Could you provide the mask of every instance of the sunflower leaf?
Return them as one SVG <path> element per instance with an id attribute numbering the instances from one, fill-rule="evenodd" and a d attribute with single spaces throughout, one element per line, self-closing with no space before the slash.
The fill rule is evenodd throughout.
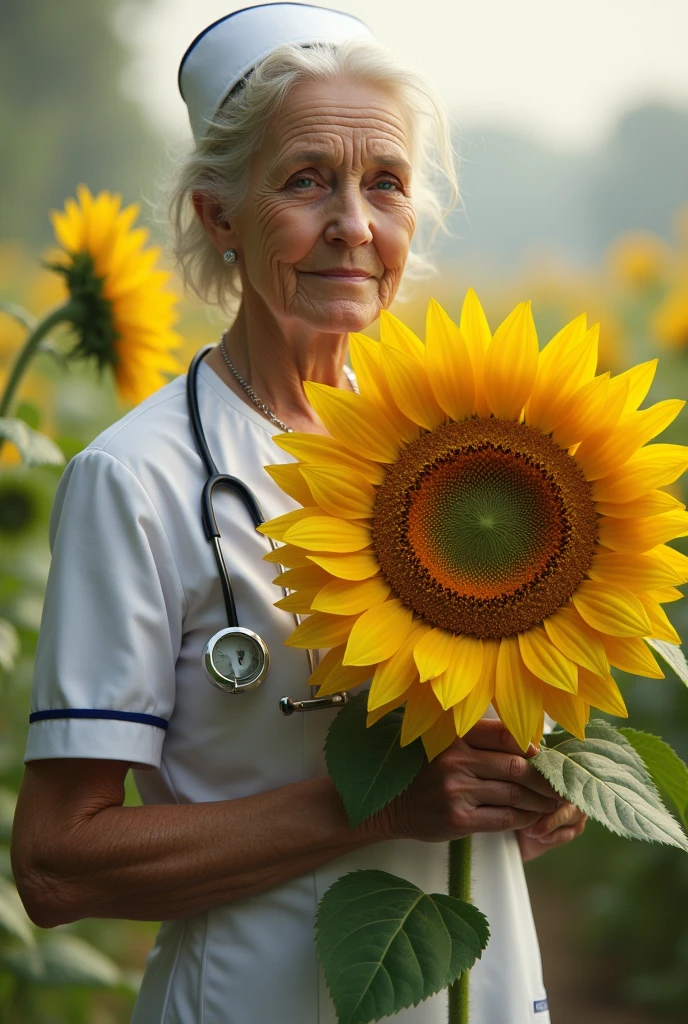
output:
<path id="1" fill-rule="evenodd" d="M 404 747 L 400 747 L 400 741 L 403 713 L 401 709 L 390 712 L 370 728 L 366 728 L 368 692 L 364 691 L 357 694 L 343 706 L 330 726 L 325 745 L 325 755 L 328 771 L 347 811 L 351 829 L 382 808 L 407 788 L 419 772 L 425 757 L 423 745 L 420 739 Z"/>
<path id="2" fill-rule="evenodd" d="M 626 737 L 604 720 L 594 720 L 588 724 L 585 741 L 574 738 L 566 739 L 553 748 L 543 748 L 531 761 L 558 793 L 613 832 L 627 838 L 667 844 L 688 851 L 688 839 L 676 821 L 664 806 L 650 774 L 643 761 Z"/>
<path id="3" fill-rule="evenodd" d="M 22 904 L 15 886 L 7 880 L 0 878 L 0 932 L 20 940 L 24 947 L 32 949 L 35 945 L 34 933 L 29 919 Z"/>
<path id="4" fill-rule="evenodd" d="M 11 623 L 4 619 L 0 619 L 0 669 L 9 672 L 13 668 L 19 653 L 20 645 L 18 634 L 15 628 Z"/>
<path id="5" fill-rule="evenodd" d="M 64 987 L 73 986 L 112 989 L 122 984 L 121 972 L 112 960 L 89 943 L 76 936 L 65 933 L 56 933 L 30 949 L 5 949 L 0 952 L 0 968 L 27 983 L 37 986 Z"/>
<path id="6" fill-rule="evenodd" d="M 8 418 L 2 417 L 0 421 L 0 439 L 6 440 L 15 445 L 19 452 L 23 462 L 28 466 L 37 465 L 62 465 L 65 460 L 61 449 L 47 436 L 31 428 L 24 420 L 17 418 Z"/>
<path id="7" fill-rule="evenodd" d="M 415 1005 L 453 983 L 462 972 L 470 969 L 487 945 L 489 930 L 485 917 L 472 905 L 442 894 L 427 894 L 408 881 L 383 871 L 367 870 L 349 873 L 333 884 L 321 900 L 316 919 L 316 948 L 335 1007 L 339 1024 L 367 1024 Z"/>
<path id="8" fill-rule="evenodd" d="M 681 647 L 663 640 L 647 639 L 646 643 L 656 651 L 665 662 L 669 665 L 684 684 L 688 685 L 688 663 Z"/>
<path id="9" fill-rule="evenodd" d="M 625 737 L 639 755 L 663 798 L 675 806 L 683 826 L 688 828 L 688 767 L 668 744 L 660 738 L 651 734 L 628 727 L 618 729 L 620 733 Z"/>

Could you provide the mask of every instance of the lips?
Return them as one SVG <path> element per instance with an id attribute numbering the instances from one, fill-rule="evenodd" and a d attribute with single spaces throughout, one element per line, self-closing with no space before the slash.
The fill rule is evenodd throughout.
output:
<path id="1" fill-rule="evenodd" d="M 314 275 L 334 279 L 350 279 L 354 281 L 359 281 L 366 280 L 374 276 L 363 269 L 351 268 L 332 268 L 326 270 L 306 272 Z"/>

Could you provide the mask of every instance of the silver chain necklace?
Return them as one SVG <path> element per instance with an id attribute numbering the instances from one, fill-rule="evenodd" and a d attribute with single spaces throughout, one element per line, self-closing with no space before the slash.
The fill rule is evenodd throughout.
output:
<path id="1" fill-rule="evenodd" d="M 223 332 L 219 346 L 220 352 L 228 368 L 237 382 L 255 406 L 276 426 L 283 432 L 294 432 L 292 428 L 279 419 L 274 413 L 259 397 L 251 385 L 243 378 L 230 359 L 225 347 L 226 332 Z M 359 394 L 359 389 L 352 371 L 345 365 L 344 372 L 355 393 Z"/>

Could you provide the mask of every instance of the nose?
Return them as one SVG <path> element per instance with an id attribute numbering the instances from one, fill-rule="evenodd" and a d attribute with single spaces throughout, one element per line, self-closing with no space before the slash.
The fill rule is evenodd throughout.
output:
<path id="1" fill-rule="evenodd" d="M 332 199 L 332 205 L 329 221 L 325 230 L 325 239 L 329 242 L 342 242 L 350 247 L 354 247 L 370 243 L 373 238 L 370 221 L 370 211 L 360 190 L 357 186 L 351 185 L 336 192 Z"/>

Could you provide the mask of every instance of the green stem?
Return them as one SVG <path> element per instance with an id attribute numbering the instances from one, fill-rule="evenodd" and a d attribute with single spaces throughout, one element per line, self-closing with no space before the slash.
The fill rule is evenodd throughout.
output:
<path id="1" fill-rule="evenodd" d="M 471 898 L 471 835 L 459 840 L 451 841 L 449 845 L 449 895 L 469 903 Z M 449 989 L 449 1009 L 448 1024 L 469 1024 L 469 985 L 470 971 L 464 971 Z"/>
<path id="2" fill-rule="evenodd" d="M 24 343 L 15 362 L 0 400 L 0 417 L 7 416 L 12 402 L 20 382 L 30 363 L 39 350 L 40 343 L 49 332 L 58 324 L 70 319 L 71 309 L 71 302 L 68 301 L 54 310 L 35 326 Z M 4 440 L 0 437 L 0 448 Z"/>

